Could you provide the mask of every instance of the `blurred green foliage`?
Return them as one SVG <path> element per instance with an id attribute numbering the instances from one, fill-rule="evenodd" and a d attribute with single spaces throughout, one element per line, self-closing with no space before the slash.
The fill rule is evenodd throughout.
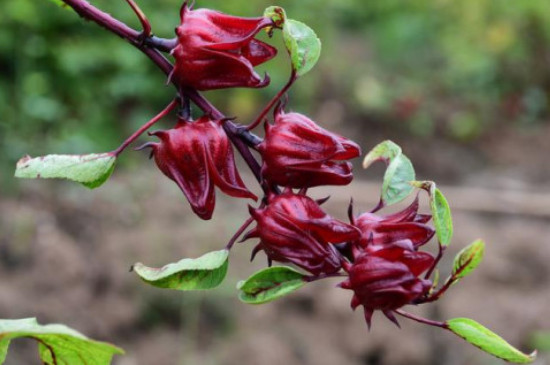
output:
<path id="1" fill-rule="evenodd" d="M 442 135 L 453 139 L 470 141 L 499 125 L 535 128 L 548 118 L 550 87 L 550 14 L 546 1 L 460 0 L 375 1 L 351 0 L 281 0 L 278 4 L 286 9 L 289 16 L 305 22 L 315 29 L 324 43 L 320 64 L 297 84 L 293 92 L 292 108 L 306 112 L 317 110 L 326 100 L 336 100 L 345 106 L 346 120 L 364 120 L 363 115 L 376 115 L 380 121 L 404 126 L 403 132 L 421 136 Z M 165 77 L 137 50 L 95 25 L 80 19 L 75 13 L 48 0 L 1 0 L 0 5 L 0 145 L 0 175 L 11 176 L 14 162 L 24 154 L 99 152 L 114 149 L 125 136 L 150 118 L 168 102 L 173 94 L 172 88 L 164 85 Z M 289 67 L 283 51 L 278 59 L 267 64 L 261 71 L 268 70 L 273 80 L 268 88 L 261 90 L 240 89 L 211 93 L 210 97 L 227 115 L 237 115 L 246 123 L 258 112 L 262 102 L 271 96 L 286 81 Z M 149 17 L 156 35 L 171 38 L 178 21 L 179 0 L 139 0 L 140 5 Z M 258 16 L 273 2 L 265 0 L 197 0 L 197 6 L 214 8 L 237 15 Z M 97 0 L 92 3 L 135 27 L 140 25 L 124 0 Z M 280 47 L 282 42 L 278 33 L 273 42 Z"/>

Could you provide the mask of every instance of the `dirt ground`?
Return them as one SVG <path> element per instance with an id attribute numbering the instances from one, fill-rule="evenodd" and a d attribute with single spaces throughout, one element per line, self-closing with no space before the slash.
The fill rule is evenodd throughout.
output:
<path id="1" fill-rule="evenodd" d="M 368 331 L 360 310 L 354 313 L 349 308 L 350 292 L 336 288 L 337 278 L 315 283 L 277 301 L 259 306 L 245 305 L 237 300 L 236 283 L 267 264 L 262 254 L 250 265 L 248 259 L 253 242 L 237 244 L 231 254 L 229 274 L 222 286 L 213 291 L 184 293 L 153 288 L 142 283 L 128 269 L 136 262 L 159 266 L 222 247 L 246 218 L 246 201 L 219 195 L 213 221 L 204 222 L 193 216 L 178 188 L 154 169 L 144 167 L 132 172 L 118 172 L 104 187 L 91 191 L 70 183 L 55 181 L 22 181 L 18 195 L 0 198 L 0 318 L 38 317 L 41 323 L 64 323 L 94 338 L 114 343 L 124 348 L 128 354 L 115 358 L 115 365 L 175 365 L 185 364 L 216 365 L 336 365 L 405 365 L 427 364 L 472 365 L 499 364 L 503 362 L 484 354 L 453 335 L 403 319 L 400 330 L 380 315 L 375 315 L 372 330 Z M 550 197 L 548 184 L 535 191 L 522 185 L 518 188 L 509 183 L 510 177 L 497 169 L 465 178 L 466 184 L 447 196 L 454 208 L 455 238 L 440 267 L 443 278 L 448 274 L 455 252 L 478 237 L 487 241 L 486 255 L 481 267 L 455 287 L 439 302 L 409 310 L 434 319 L 469 317 L 482 323 L 525 351 L 531 351 L 530 337 L 534 331 L 550 329 L 550 205 L 540 203 Z M 360 210 L 367 210 L 375 204 L 377 184 L 357 180 L 349 188 L 342 188 L 327 204 L 327 210 L 344 220 L 347 200 L 352 193 Z M 39 364 L 33 343 L 15 340 L 6 365 Z M 501 190 L 488 189 L 493 195 L 482 194 L 468 203 L 468 188 L 481 180 L 491 182 Z M 550 354 L 541 353 L 536 365 L 550 364 Z M 498 199 L 512 193 L 512 203 L 500 204 Z M 532 201 L 538 209 L 525 208 L 525 201 Z M 323 196 L 329 191 L 313 190 L 314 195 Z M 249 179 L 246 185 L 255 186 Z"/>

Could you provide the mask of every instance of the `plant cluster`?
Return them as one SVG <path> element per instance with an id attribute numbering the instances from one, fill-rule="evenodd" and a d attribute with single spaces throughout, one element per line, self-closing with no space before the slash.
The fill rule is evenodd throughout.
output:
<path id="1" fill-rule="evenodd" d="M 361 148 L 351 140 L 322 128 L 304 114 L 286 111 L 288 89 L 315 65 L 320 55 L 321 44 L 314 31 L 304 24 L 288 17 L 281 7 L 270 7 L 258 18 L 242 18 L 207 9 L 195 9 L 185 1 L 180 11 L 181 22 L 173 39 L 153 37 L 150 22 L 133 0 L 127 0 L 142 24 L 142 32 L 136 31 L 82 0 L 62 0 L 65 4 L 87 19 L 124 38 L 144 53 L 166 74 L 177 93 L 167 107 L 131 135 L 115 151 L 85 155 L 51 155 L 35 158 L 25 157 L 17 164 L 16 176 L 27 178 L 68 178 L 95 189 L 108 179 L 119 156 L 141 135 L 162 119 L 172 118 L 176 109 L 174 128 L 149 132 L 155 139 L 136 149 L 149 149 L 158 168 L 181 189 L 194 213 L 201 219 L 209 220 L 215 212 L 215 187 L 230 196 L 255 201 L 249 208 L 250 216 L 221 250 L 208 253 L 196 259 L 185 259 L 156 269 L 137 263 L 133 269 L 143 281 L 157 287 L 181 290 L 201 290 L 214 288 L 222 282 L 228 269 L 229 253 L 237 240 L 260 239 L 252 251 L 252 260 L 261 250 L 267 256 L 268 266 L 237 285 L 243 302 L 257 304 L 277 299 L 311 282 L 336 277 L 341 278 L 340 288 L 352 291 L 351 308 L 362 306 L 369 329 L 374 311 L 379 311 L 398 326 L 397 315 L 453 332 L 483 350 L 506 360 L 519 363 L 532 362 L 534 355 L 525 355 L 473 320 L 462 318 L 439 322 L 419 317 L 402 309 L 406 306 L 436 301 L 454 284 L 478 266 L 483 255 L 484 243 L 478 240 L 457 254 L 451 276 L 439 286 L 436 268 L 451 240 L 453 231 L 450 209 L 441 191 L 431 181 L 416 181 L 412 164 L 395 143 L 385 140 L 370 151 L 362 162 L 365 168 L 377 160 L 387 163 L 379 204 L 369 212 L 355 214 L 352 201 L 348 208 L 349 223 L 341 221 L 324 212 L 322 205 L 327 199 L 316 200 L 307 195 L 311 187 L 348 185 L 353 179 L 351 159 L 361 156 Z M 281 30 L 292 68 L 288 81 L 251 123 L 242 126 L 218 111 L 199 91 L 237 87 L 262 88 L 270 83 L 269 76 L 259 76 L 253 68 L 276 57 L 277 49 L 255 38 L 264 29 L 270 36 Z M 105 344 L 88 341 L 80 334 L 37 324 L 28 320 L 0 322 L 0 364 L 11 337 L 32 337 L 39 341 L 42 360 L 47 364 L 88 362 L 78 359 L 78 351 L 84 351 L 99 364 L 108 363 L 118 349 Z M 382 215 L 379 210 L 402 201 L 417 189 L 428 192 L 431 214 L 419 213 L 419 193 L 410 205 L 397 213 Z M 260 183 L 263 195 L 260 199 L 246 187 L 235 165 L 234 147 Z M 438 243 L 437 255 L 426 251 L 424 247 L 435 235 Z M 70 349 L 57 345 L 68 336 L 80 344 Z M 191 104 L 203 111 L 198 119 L 192 120 Z M 262 123 L 266 135 L 262 139 L 252 132 Z M 300 270 L 287 266 L 272 266 L 273 262 L 291 264 Z M 272 121 L 268 116 L 273 109 Z"/>

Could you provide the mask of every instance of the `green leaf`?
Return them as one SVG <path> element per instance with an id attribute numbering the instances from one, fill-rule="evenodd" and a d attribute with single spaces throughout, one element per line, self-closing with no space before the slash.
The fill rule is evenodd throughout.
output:
<path id="1" fill-rule="evenodd" d="M 321 43 L 315 32 L 304 23 L 288 18 L 284 21 L 283 30 L 283 37 L 285 45 L 289 53 L 291 60 L 292 68 L 296 73 L 297 76 L 302 76 L 312 69 L 319 59 L 321 50 Z"/>
<path id="2" fill-rule="evenodd" d="M 286 15 L 285 11 L 282 7 L 276 6 L 271 6 L 267 8 L 266 8 L 264 12 L 264 17 L 270 18 L 275 24 L 278 27 L 282 27 L 286 19 Z"/>
<path id="3" fill-rule="evenodd" d="M 63 178 L 78 182 L 92 189 L 100 186 L 109 178 L 114 168 L 116 160 L 116 156 L 111 153 L 101 153 L 99 154 L 75 155 L 50 155 L 33 158 L 29 156 L 24 157 L 18 161 L 16 166 L 15 177 L 22 178 Z"/>
<path id="4" fill-rule="evenodd" d="M 189 290 L 205 290 L 214 288 L 220 285 L 223 281 L 227 273 L 228 267 L 228 258 L 229 250 L 223 250 L 210 252 L 196 259 L 183 259 L 178 262 L 165 265 L 161 268 L 154 268 L 148 267 L 140 263 L 136 263 L 132 268 L 140 277 L 143 281 L 155 287 L 186 291 Z"/>
<path id="5" fill-rule="evenodd" d="M 480 349 L 492 355 L 507 361 L 521 364 L 533 362 L 536 356 L 536 351 L 530 354 L 524 354 L 512 346 L 499 336 L 475 321 L 467 318 L 457 318 L 446 321 L 447 328 L 454 333 Z"/>
<path id="6" fill-rule="evenodd" d="M 399 202 L 406 198 L 413 190 L 413 186 L 409 183 L 415 180 L 415 172 L 411 162 L 402 152 L 401 148 L 396 144 L 390 140 L 386 140 L 376 146 L 368 153 L 363 162 L 363 168 L 367 168 L 373 163 L 377 161 L 382 161 L 386 163 L 387 167 L 384 175 L 381 196 L 381 200 L 384 206 L 391 205 Z"/>
<path id="7" fill-rule="evenodd" d="M 481 240 L 476 240 L 468 246 L 461 250 L 456 256 L 454 260 L 453 267 L 453 275 L 457 280 L 466 276 L 471 272 L 481 263 L 484 253 L 485 243 Z"/>
<path id="8" fill-rule="evenodd" d="M 275 266 L 258 271 L 246 280 L 238 282 L 237 287 L 241 292 L 238 298 L 243 302 L 251 304 L 262 304 L 277 299 L 294 291 L 306 284 L 306 276 L 303 274 L 289 267 L 283 266 Z"/>
<path id="9" fill-rule="evenodd" d="M 39 342 L 39 354 L 43 363 L 47 365 L 61 364 L 82 365 L 109 365 L 114 354 L 124 354 L 123 350 L 108 343 L 95 341 L 89 339 L 80 333 L 66 326 L 59 324 L 39 325 L 35 318 L 26 318 L 28 319 L 10 320 L 0 320 L 0 365 L 4 363 L 11 340 L 19 338 L 30 338 Z"/>
<path id="10" fill-rule="evenodd" d="M 431 196 L 431 200 L 430 205 L 437 236 L 439 241 L 443 246 L 447 246 L 450 244 L 453 234 L 453 225 L 450 207 L 446 199 L 440 190 L 436 188 Z"/>
<path id="11" fill-rule="evenodd" d="M 430 206 L 437 237 L 441 245 L 448 246 L 451 242 L 453 234 L 453 225 L 450 207 L 443 193 L 438 189 L 433 181 L 413 181 L 410 185 L 426 190 L 430 196 Z"/>

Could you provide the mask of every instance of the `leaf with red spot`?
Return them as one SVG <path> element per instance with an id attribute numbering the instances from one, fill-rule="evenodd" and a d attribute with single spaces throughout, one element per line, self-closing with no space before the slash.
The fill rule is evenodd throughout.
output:
<path id="1" fill-rule="evenodd" d="M 239 299 L 245 303 L 254 304 L 262 304 L 279 298 L 297 290 L 307 283 L 306 278 L 307 276 L 289 267 L 283 266 L 275 266 L 258 271 L 246 280 L 238 282 L 237 287 L 240 291 Z"/>

